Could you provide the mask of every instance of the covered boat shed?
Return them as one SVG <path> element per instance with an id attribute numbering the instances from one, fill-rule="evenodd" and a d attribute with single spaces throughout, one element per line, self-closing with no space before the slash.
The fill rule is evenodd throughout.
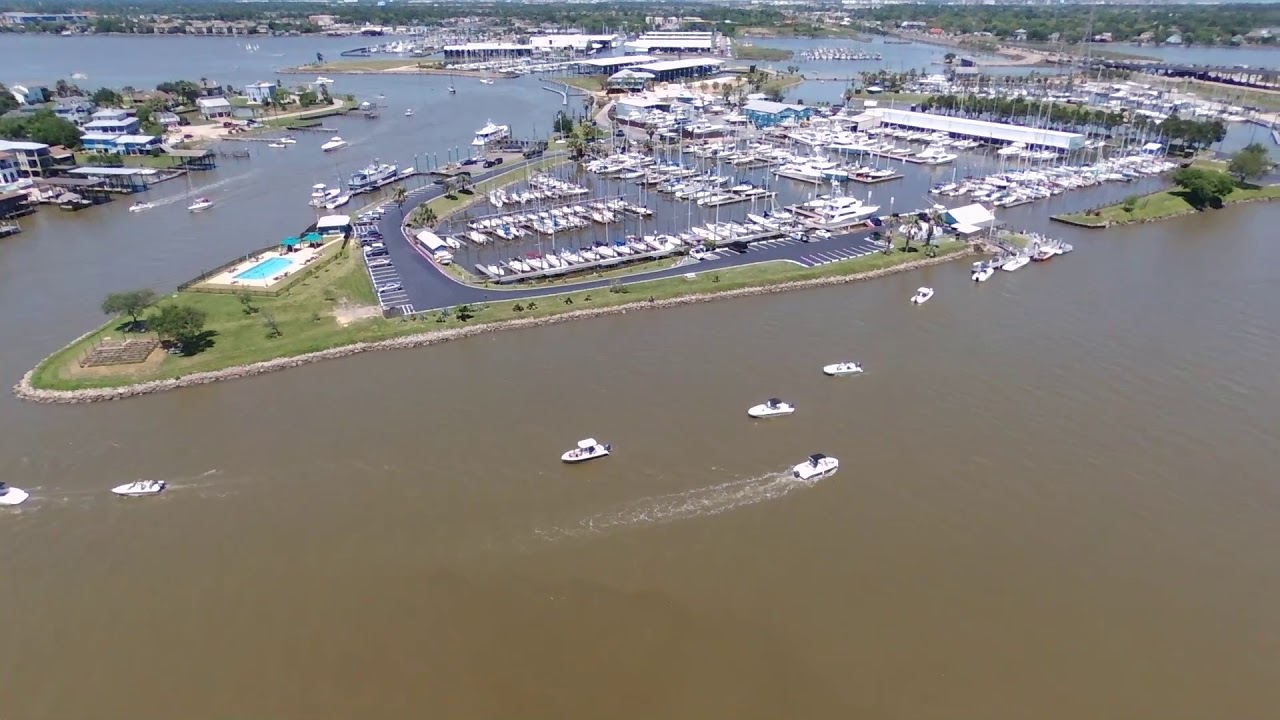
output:
<path id="1" fill-rule="evenodd" d="M 961 235 L 970 235 L 990 226 L 995 220 L 995 214 L 979 202 L 949 210 L 943 215 L 943 221 L 956 232 Z"/>
<path id="2" fill-rule="evenodd" d="M 316 224 L 315 232 L 322 236 L 347 235 L 352 230 L 351 220 L 349 215 L 330 215 L 319 218 Z M 304 236 L 304 240 L 308 239 Z"/>
<path id="3" fill-rule="evenodd" d="M 712 58 L 692 58 L 677 60 L 661 61 L 631 66 L 632 70 L 650 73 L 654 75 L 656 80 L 660 82 L 668 82 L 684 78 L 702 77 L 717 72 L 723 64 L 723 60 Z"/>
<path id="4" fill-rule="evenodd" d="M 580 74 L 592 75 L 615 72 L 623 68 L 653 62 L 658 59 L 643 55 L 633 56 L 598 58 L 579 61 L 575 65 L 576 71 Z"/>
<path id="5" fill-rule="evenodd" d="M 963 118 L 889 108 L 876 108 L 868 111 L 879 115 L 883 124 L 918 130 L 946 133 L 954 137 L 962 137 L 1002 145 L 1020 142 L 1028 146 L 1067 152 L 1084 148 L 1085 138 L 1082 134 Z"/>
<path id="6" fill-rule="evenodd" d="M 68 171 L 68 175 L 86 178 L 101 179 L 109 190 L 129 193 L 140 192 L 149 188 L 152 182 L 156 180 L 160 173 L 153 168 L 123 167 L 78 167 Z"/>

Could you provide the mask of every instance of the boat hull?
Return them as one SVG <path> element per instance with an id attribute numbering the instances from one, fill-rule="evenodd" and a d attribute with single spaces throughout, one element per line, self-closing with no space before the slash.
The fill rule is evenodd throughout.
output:
<path id="1" fill-rule="evenodd" d="M 748 415 L 753 418 L 762 419 L 785 416 L 794 413 L 795 409 L 794 406 L 786 405 L 776 408 L 770 408 L 763 404 L 751 407 L 748 411 Z"/>
<path id="2" fill-rule="evenodd" d="M 128 483 L 111 489 L 111 491 L 114 495 L 131 497 L 153 495 L 158 494 L 164 490 L 166 486 L 164 483 L 141 487 L 134 483 Z"/>
<path id="3" fill-rule="evenodd" d="M 0 506 L 15 506 L 20 504 L 29 498 L 29 493 L 21 489 L 12 487 L 8 487 L 5 493 L 0 496 Z"/>
<path id="4" fill-rule="evenodd" d="M 823 367 L 824 374 L 835 377 L 859 374 L 863 372 L 861 366 L 856 365 L 852 368 L 847 368 L 843 367 L 839 364 L 834 364 Z"/>
<path id="5" fill-rule="evenodd" d="M 577 450 L 571 450 L 562 454 L 562 462 L 569 464 L 576 464 L 586 462 L 590 460 L 606 457 L 611 454 L 611 445 L 606 444 L 595 446 L 590 453 L 576 454 Z"/>

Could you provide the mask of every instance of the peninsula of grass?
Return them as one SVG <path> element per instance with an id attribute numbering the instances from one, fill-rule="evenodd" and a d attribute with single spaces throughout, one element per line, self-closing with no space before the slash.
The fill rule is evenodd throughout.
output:
<path id="1" fill-rule="evenodd" d="M 922 252 L 879 253 L 816 267 L 802 267 L 786 260 L 699 272 L 696 265 L 685 275 L 585 291 L 566 287 L 562 293 L 529 299 L 494 299 L 484 304 L 443 309 L 391 319 L 381 317 L 368 276 L 355 245 L 342 251 L 334 261 L 276 298 L 254 298 L 251 312 L 237 296 L 180 291 L 160 302 L 193 306 L 208 314 L 201 350 L 185 356 L 158 351 L 145 363 L 85 369 L 78 364 L 88 349 L 106 337 L 121 338 L 125 325 L 120 317 L 47 358 L 30 375 L 29 386 L 35 390 L 71 391 L 130 386 L 149 381 L 179 378 L 198 372 L 228 370 L 254 363 L 441 330 L 464 329 L 512 320 L 550 318 L 557 315 L 686 298 L 707 299 L 731 291 L 887 271 L 925 259 Z M 940 261 L 961 254 L 968 246 L 951 241 L 937 248 Z M 269 333 L 263 325 L 266 316 L 272 317 L 280 333 Z"/>
<path id="2" fill-rule="evenodd" d="M 786 49 L 767 47 L 751 44 L 740 43 L 734 46 L 734 57 L 740 60 L 757 61 L 767 61 L 774 62 L 791 60 L 794 56 L 794 51 Z"/>
<path id="3" fill-rule="evenodd" d="M 1175 188 L 1127 200 L 1123 202 L 1080 213 L 1054 215 L 1051 219 L 1068 224 L 1091 228 L 1102 228 L 1127 224 L 1160 221 L 1201 211 L 1189 202 L 1185 191 Z M 1280 185 L 1238 186 L 1221 199 L 1223 205 L 1280 199 Z"/>
<path id="4" fill-rule="evenodd" d="M 584 75 L 582 76 L 573 76 L 558 78 L 558 81 L 570 86 L 592 93 L 603 91 L 606 77 L 602 75 Z"/>

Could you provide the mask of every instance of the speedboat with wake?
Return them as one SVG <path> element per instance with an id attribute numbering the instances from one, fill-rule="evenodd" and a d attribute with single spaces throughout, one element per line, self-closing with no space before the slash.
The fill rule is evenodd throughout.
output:
<path id="1" fill-rule="evenodd" d="M 823 373 L 829 376 L 843 376 L 863 373 L 863 368 L 859 363 L 853 362 L 842 362 L 829 365 L 823 367 Z"/>
<path id="2" fill-rule="evenodd" d="M 148 202 L 136 202 L 129 207 L 129 212 L 141 212 L 153 208 L 155 204 Z"/>
<path id="3" fill-rule="evenodd" d="M 213 206 L 214 202 L 210 199 L 203 197 L 198 197 L 192 204 L 188 206 L 188 210 L 192 212 L 198 212 Z"/>
<path id="4" fill-rule="evenodd" d="M 751 407 L 748 411 L 749 416 L 755 418 L 768 418 L 792 414 L 795 410 L 794 406 L 777 398 L 771 398 L 762 403 Z"/>
<path id="5" fill-rule="evenodd" d="M 15 506 L 20 504 L 30 497 L 27 492 L 19 488 L 8 486 L 4 483 L 0 481 L 0 505 L 9 506 Z"/>
<path id="6" fill-rule="evenodd" d="M 587 438 L 578 442 L 577 447 L 562 454 L 562 461 L 566 463 L 578 463 L 593 459 L 604 457 L 609 455 L 611 451 L 611 445 L 598 443 L 595 439 Z"/>
<path id="7" fill-rule="evenodd" d="M 838 458 L 830 457 L 817 453 L 808 457 L 807 460 L 795 466 L 793 472 L 794 477 L 806 481 L 822 477 L 836 472 L 839 466 Z"/>
<path id="8" fill-rule="evenodd" d="M 933 297 L 935 291 L 931 288 L 926 287 L 918 288 L 917 293 L 911 298 L 911 302 L 915 304 L 923 304 Z"/>
<path id="9" fill-rule="evenodd" d="M 327 152 L 333 151 L 347 146 L 349 144 L 339 136 L 334 136 L 328 141 L 322 144 L 321 147 L 322 151 Z"/>
<path id="10" fill-rule="evenodd" d="M 134 482 L 123 484 L 112 488 L 111 492 L 120 496 L 137 496 L 154 495 L 158 494 L 166 488 L 166 482 L 159 480 L 139 480 Z"/>

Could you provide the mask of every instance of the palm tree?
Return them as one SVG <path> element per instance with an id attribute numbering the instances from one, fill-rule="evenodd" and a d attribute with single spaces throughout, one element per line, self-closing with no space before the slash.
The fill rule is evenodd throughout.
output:
<path id="1" fill-rule="evenodd" d="M 423 204 L 417 208 L 410 220 L 410 225 L 417 227 L 424 227 L 434 225 L 438 220 L 437 214 L 429 205 Z"/>
<path id="2" fill-rule="evenodd" d="M 403 206 L 407 200 L 408 195 L 407 191 L 403 185 L 396 185 L 391 192 L 392 198 L 400 212 L 402 219 L 403 217 Z"/>

